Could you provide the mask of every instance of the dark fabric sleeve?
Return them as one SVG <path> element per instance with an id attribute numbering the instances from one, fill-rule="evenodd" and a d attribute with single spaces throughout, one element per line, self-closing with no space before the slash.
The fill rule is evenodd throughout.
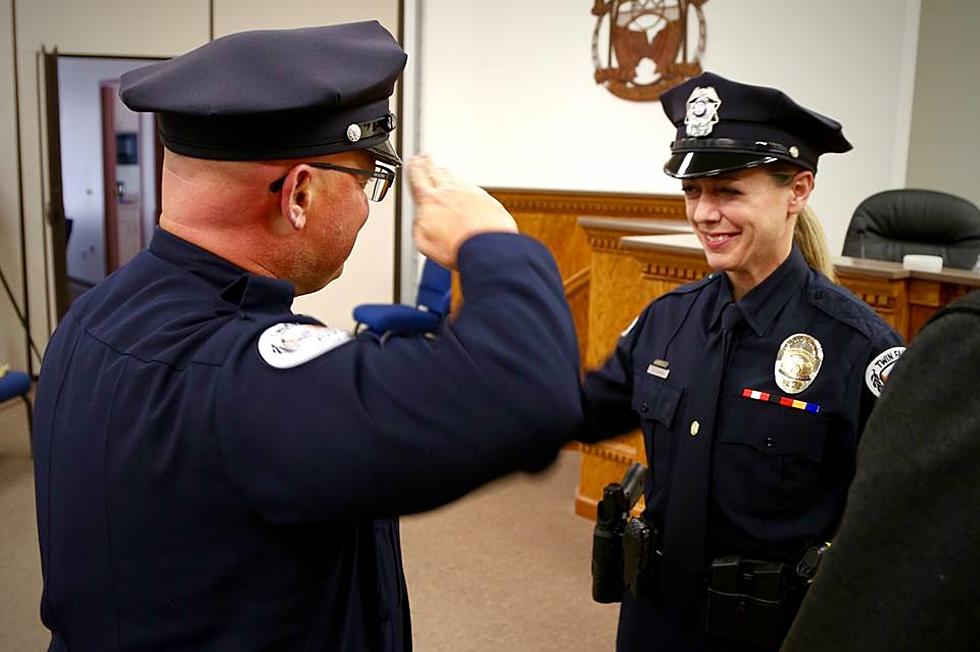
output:
<path id="1" fill-rule="evenodd" d="M 645 327 L 649 310 L 649 306 L 637 318 L 628 331 L 621 335 L 613 352 L 602 367 L 586 374 L 582 386 L 583 424 L 576 436 L 577 440 L 587 443 L 595 442 L 629 432 L 639 427 L 639 417 L 632 409 L 633 377 L 633 350 L 638 337 Z"/>
<path id="2" fill-rule="evenodd" d="M 465 300 L 457 318 L 437 337 L 393 337 L 383 342 L 358 338 L 297 367 L 276 370 L 264 362 L 255 348 L 260 330 L 245 340 L 224 370 L 214 413 L 228 472 L 267 519 L 274 521 L 330 520 L 388 516 L 421 511 L 444 504 L 493 479 L 516 470 L 537 470 L 549 464 L 580 422 L 577 341 L 558 272 L 548 250 L 528 237 L 506 234 L 485 234 L 469 239 L 460 249 L 459 262 Z"/>
<path id="3" fill-rule="evenodd" d="M 975 559 L 980 547 L 980 520 L 977 513 L 980 494 L 980 314 L 952 311 L 926 327 L 897 364 L 867 424 L 859 450 L 857 472 L 839 531 L 784 645 L 783 652 L 941 650 L 963 650 L 980 648 L 980 578 Z"/>

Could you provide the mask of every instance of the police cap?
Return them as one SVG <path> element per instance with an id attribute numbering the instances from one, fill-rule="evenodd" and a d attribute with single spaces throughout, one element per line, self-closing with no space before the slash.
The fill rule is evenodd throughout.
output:
<path id="1" fill-rule="evenodd" d="M 396 125 L 387 103 L 397 78 L 406 63 L 406 55 L 390 33 L 375 20 L 330 26 L 285 30 L 248 31 L 225 36 L 178 57 L 125 73 L 121 78 L 120 98 L 131 110 L 157 112 L 161 138 L 167 149 L 191 157 L 224 160 L 261 160 L 302 158 L 353 150 L 367 150 L 386 163 L 398 165 L 401 161 L 387 138 Z"/>
<path id="2" fill-rule="evenodd" d="M 671 146 L 672 155 L 664 166 L 665 173 L 676 178 L 691 178 L 715 175 L 783 160 L 816 173 L 818 157 L 825 152 L 848 152 L 852 147 L 842 134 L 841 123 L 799 105 L 779 89 L 743 84 L 707 72 L 663 93 L 661 100 L 665 112 L 677 129 L 676 137 Z"/>

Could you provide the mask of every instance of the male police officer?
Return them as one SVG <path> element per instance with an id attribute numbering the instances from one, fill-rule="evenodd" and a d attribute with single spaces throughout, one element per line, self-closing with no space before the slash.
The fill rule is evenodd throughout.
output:
<path id="1" fill-rule="evenodd" d="M 351 338 L 289 309 L 295 294 L 315 291 L 337 276 L 368 213 L 368 197 L 381 200 L 400 161 L 387 141 L 394 124 L 387 102 L 406 55 L 375 21 L 330 27 L 236 34 L 124 76 L 120 96 L 133 110 L 157 111 L 165 155 L 162 222 L 147 250 L 76 302 L 51 341 L 40 377 L 34 438 L 39 529 L 44 580 L 42 619 L 52 631 L 52 650 L 403 650 L 412 645 L 395 515 L 437 507 L 506 472 L 540 469 L 552 459 L 579 416 L 576 341 L 555 265 L 541 245 L 516 234 L 513 221 L 495 200 L 420 159 L 411 175 L 419 207 L 415 237 L 421 252 L 460 271 L 467 299 L 456 320 L 435 337 Z"/>

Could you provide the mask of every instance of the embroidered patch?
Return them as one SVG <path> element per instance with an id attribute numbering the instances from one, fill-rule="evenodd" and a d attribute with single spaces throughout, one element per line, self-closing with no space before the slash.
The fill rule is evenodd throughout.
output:
<path id="1" fill-rule="evenodd" d="M 282 369 L 296 367 L 324 354 L 352 339 L 349 333 L 322 325 L 291 323 L 280 323 L 267 328 L 260 336 L 258 342 L 258 351 L 263 360 L 272 367 Z"/>
<path id="2" fill-rule="evenodd" d="M 901 357 L 905 351 L 905 347 L 893 347 L 884 351 L 871 361 L 866 370 L 865 375 L 866 384 L 868 388 L 876 397 L 880 397 L 882 388 L 883 388 L 895 364 Z"/>

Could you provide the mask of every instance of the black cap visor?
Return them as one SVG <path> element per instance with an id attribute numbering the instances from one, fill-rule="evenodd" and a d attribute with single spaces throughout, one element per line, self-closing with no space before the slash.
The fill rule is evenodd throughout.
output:
<path id="1" fill-rule="evenodd" d="M 367 151 L 376 157 L 379 161 L 388 165 L 397 167 L 402 165 L 402 161 L 388 138 L 385 138 L 382 142 L 366 148 Z"/>
<path id="2" fill-rule="evenodd" d="M 778 157 L 759 154 L 738 154 L 711 152 L 684 152 L 670 157 L 664 165 L 664 173 L 676 179 L 695 179 L 699 177 L 713 177 L 730 172 L 757 167 L 778 161 Z"/>
<path id="3" fill-rule="evenodd" d="M 780 158 L 766 154 L 725 153 L 713 152 L 689 152 L 673 154 L 664 165 L 664 172 L 669 176 L 680 179 L 716 176 L 729 172 L 761 166 L 777 161 Z"/>

